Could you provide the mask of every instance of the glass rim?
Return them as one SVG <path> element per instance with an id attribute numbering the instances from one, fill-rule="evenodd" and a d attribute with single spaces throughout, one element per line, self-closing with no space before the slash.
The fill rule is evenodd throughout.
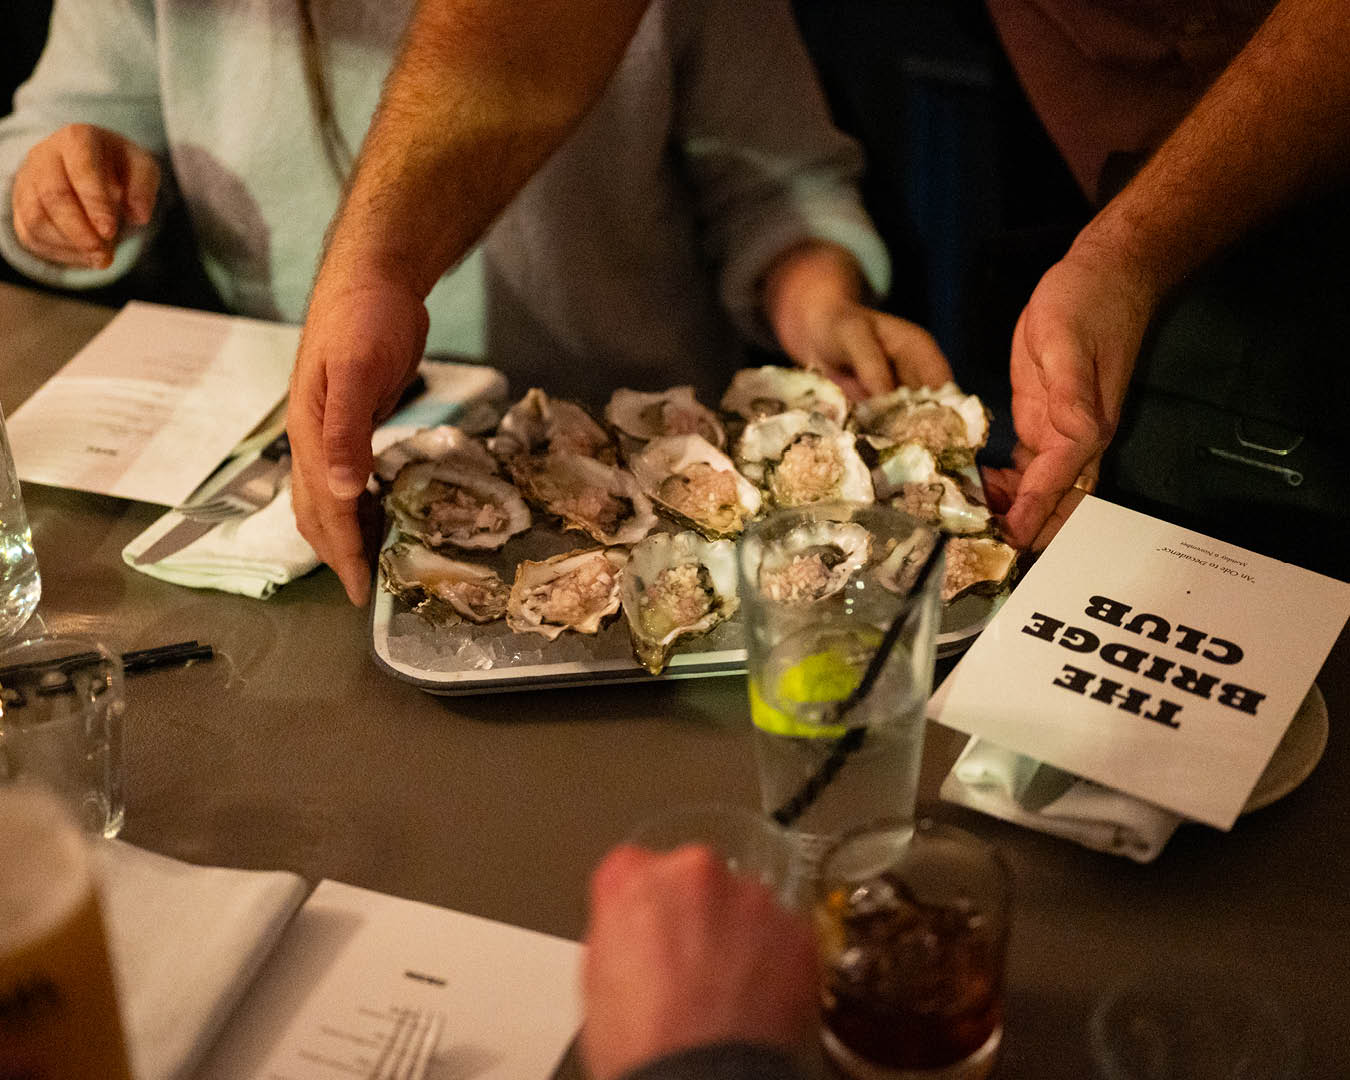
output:
<path id="1" fill-rule="evenodd" d="M 999 879 L 1005 909 L 1011 910 L 1013 878 L 1010 864 L 1000 847 L 967 829 L 926 816 L 915 819 L 897 815 L 886 815 L 855 825 L 833 839 L 819 860 L 818 885 L 822 891 L 828 887 L 827 871 L 833 858 L 848 845 L 870 835 L 886 833 L 909 834 L 897 850 L 906 852 L 915 839 L 953 842 L 986 858 Z"/>

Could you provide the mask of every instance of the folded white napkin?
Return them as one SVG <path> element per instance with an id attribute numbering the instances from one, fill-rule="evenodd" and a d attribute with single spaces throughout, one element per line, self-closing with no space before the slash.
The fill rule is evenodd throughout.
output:
<path id="1" fill-rule="evenodd" d="M 185 519 L 171 510 L 122 549 L 123 560 L 133 568 L 161 579 L 188 586 L 209 588 L 261 598 L 269 597 L 277 587 L 304 575 L 319 565 L 318 556 L 296 528 L 292 507 L 289 475 L 270 504 L 253 514 L 223 522 L 181 550 L 154 562 L 136 565 L 135 558 Z M 241 468 L 257 457 L 256 453 L 241 455 L 236 461 Z M 221 474 L 223 485 L 236 470 L 233 464 Z"/>
<path id="2" fill-rule="evenodd" d="M 1128 857 L 1142 863 L 1150 862 L 1158 855 L 1183 818 L 1175 813 L 975 737 L 971 738 L 941 785 L 940 797 L 1024 826 L 1075 841 L 1096 850 Z"/>
<path id="3" fill-rule="evenodd" d="M 295 527 L 288 476 L 273 501 L 252 515 L 224 522 L 172 555 L 138 566 L 134 559 L 185 519 L 171 510 L 123 548 L 123 560 L 134 569 L 180 585 L 220 590 L 260 598 L 269 597 L 278 587 L 300 577 L 319 566 L 318 556 Z M 468 430 L 479 430 L 496 422 L 498 404 L 508 393 L 504 375 L 487 366 L 425 359 L 419 368 L 428 390 L 379 429 L 373 442 L 375 452 L 419 427 L 452 422 Z M 236 446 L 233 458 L 202 491 L 203 499 L 225 485 L 283 430 L 280 421 Z"/>
<path id="4" fill-rule="evenodd" d="M 100 883 L 102 905 L 134 1076 L 141 1080 L 174 1080 L 192 1075 L 309 889 L 304 879 L 292 873 L 249 871 L 189 865 L 118 841 L 100 841 L 95 847 L 95 861 Z"/>

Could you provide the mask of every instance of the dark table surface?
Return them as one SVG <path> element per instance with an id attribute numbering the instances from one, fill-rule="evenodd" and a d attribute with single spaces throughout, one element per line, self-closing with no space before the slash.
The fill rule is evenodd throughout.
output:
<path id="1" fill-rule="evenodd" d="M 584 933 L 587 874 L 605 850 L 651 812 L 673 803 L 718 800 L 758 805 L 743 676 L 451 698 L 430 696 L 381 672 L 371 658 L 367 612 L 349 607 L 334 575 L 322 568 L 263 601 L 163 583 L 126 567 L 120 550 L 163 511 L 158 507 L 38 485 L 24 486 L 43 582 L 40 616 L 50 630 L 90 633 L 123 650 L 195 638 L 216 646 L 215 662 L 142 675 L 128 681 L 126 841 L 190 862 L 296 872 L 313 881 L 330 878 L 575 939 Z M 1216 967 L 1277 997 L 1304 1029 L 1307 1077 L 1350 1077 L 1350 820 L 1344 801 L 1350 782 L 1350 738 L 1339 726 L 1350 710 L 1350 634 L 1343 633 L 1318 677 L 1331 717 L 1331 738 L 1320 764 L 1297 790 L 1224 832 L 1183 825 L 1154 863 L 1142 866 L 937 802 L 937 788 L 965 738 L 938 725 L 929 727 L 920 792 L 933 816 L 964 826 L 1002 847 L 1014 873 L 1017 910 L 1009 962 L 1007 1035 L 998 1078 L 1091 1077 L 1086 1023 L 1096 1000 L 1111 982 L 1157 968 Z M 11 412 L 111 317 L 110 310 L 0 283 L 0 405 Z"/>

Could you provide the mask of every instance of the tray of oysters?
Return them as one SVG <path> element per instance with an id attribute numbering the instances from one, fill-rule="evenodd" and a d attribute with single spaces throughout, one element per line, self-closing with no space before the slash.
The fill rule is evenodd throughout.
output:
<path id="1" fill-rule="evenodd" d="M 736 541 L 746 525 L 772 508 L 820 503 L 890 503 L 939 528 L 947 541 L 939 656 L 961 651 L 991 618 L 1012 584 L 1017 553 L 997 536 L 973 461 L 988 436 L 989 416 L 981 401 L 955 387 L 899 389 L 852 406 L 834 382 L 808 371 L 768 366 L 738 370 L 714 410 L 685 385 L 657 392 L 617 389 L 599 416 L 535 387 L 508 408 L 493 429 L 475 433 L 450 425 L 415 430 L 378 453 L 375 472 L 391 527 L 380 556 L 372 623 L 373 654 L 386 671 L 433 693 L 452 694 L 744 672 L 746 656 L 738 617 Z M 811 539 L 792 559 L 818 561 L 820 582 L 832 581 L 831 566 L 874 558 L 854 527 Z"/>

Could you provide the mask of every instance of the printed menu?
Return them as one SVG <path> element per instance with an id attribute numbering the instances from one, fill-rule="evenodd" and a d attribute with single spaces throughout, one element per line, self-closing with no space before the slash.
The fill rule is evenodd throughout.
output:
<path id="1" fill-rule="evenodd" d="M 283 399 L 299 342 L 299 327 L 133 301 L 8 419 L 8 433 L 20 480 L 173 506 L 184 500 Z"/>
<path id="2" fill-rule="evenodd" d="M 939 722 L 1221 829 L 1230 829 L 1350 614 L 1350 585 L 1089 496 L 1085 498 L 944 684 Z"/>
<path id="3" fill-rule="evenodd" d="M 578 971 L 580 944 L 458 912 L 326 880 L 320 883 L 295 916 L 200 1073 L 203 1080 L 321 1080 L 374 1075 L 402 1020 L 411 1016 L 434 1032 L 431 1076 L 473 1077 L 477 1080 L 543 1080 L 553 1074 L 580 1022 Z"/>

